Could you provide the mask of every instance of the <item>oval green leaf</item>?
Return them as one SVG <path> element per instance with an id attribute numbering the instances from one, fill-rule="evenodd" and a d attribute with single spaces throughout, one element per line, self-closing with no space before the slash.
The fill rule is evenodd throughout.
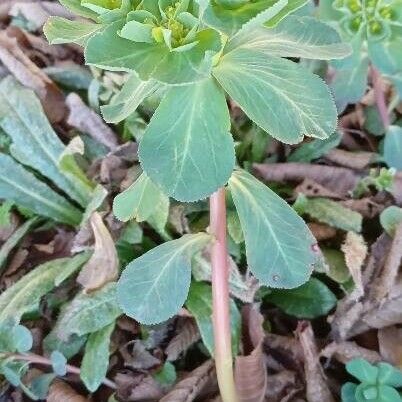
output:
<path id="1" fill-rule="evenodd" d="M 189 289 L 191 278 L 191 260 L 193 255 L 204 247 L 210 240 L 210 236 L 204 233 L 186 235 L 177 240 L 169 241 L 153 249 L 130 263 L 124 271 L 118 283 L 118 301 L 124 312 L 129 316 L 144 324 L 155 324 L 166 320 L 175 315 L 185 302 Z"/>
<path id="2" fill-rule="evenodd" d="M 315 248 L 316 241 L 305 223 L 287 203 L 261 182 L 245 171 L 235 171 L 229 182 L 229 186 L 239 217 L 245 238 L 247 259 L 252 272 L 264 285 L 276 288 L 295 288 L 306 282 L 310 277 L 316 257 Z"/>

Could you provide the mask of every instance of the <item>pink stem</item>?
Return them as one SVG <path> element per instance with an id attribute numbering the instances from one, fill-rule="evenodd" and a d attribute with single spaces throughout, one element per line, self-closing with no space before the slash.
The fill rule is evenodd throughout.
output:
<path id="1" fill-rule="evenodd" d="M 30 353 L 24 354 L 11 354 L 7 356 L 14 360 L 21 361 L 25 361 L 30 363 L 48 366 L 52 366 L 51 360 L 41 356 Z M 74 366 L 67 364 L 66 366 L 67 372 L 73 374 L 80 375 L 80 369 Z M 112 381 L 106 378 L 101 382 L 110 388 L 115 389 L 117 388 L 116 384 Z"/>
<path id="2" fill-rule="evenodd" d="M 371 66 L 371 74 L 373 87 L 374 91 L 375 99 L 379 114 L 385 130 L 387 130 L 390 124 L 390 120 L 388 110 L 386 103 L 384 91 L 382 84 L 381 74 L 379 72 L 374 66 Z"/>
<path id="3" fill-rule="evenodd" d="M 214 356 L 218 380 L 221 396 L 223 402 L 234 402 L 238 401 L 234 380 L 233 371 L 233 362 L 231 344 L 230 308 L 229 285 L 229 273 L 227 249 L 226 228 L 226 212 L 225 189 L 222 188 L 210 196 L 210 229 L 211 233 L 215 238 L 211 252 L 212 278 L 213 307 L 214 349 Z"/>

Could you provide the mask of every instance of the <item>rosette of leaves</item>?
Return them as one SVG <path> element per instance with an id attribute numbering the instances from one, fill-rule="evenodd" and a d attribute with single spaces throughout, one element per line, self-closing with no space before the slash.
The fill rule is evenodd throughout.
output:
<path id="1" fill-rule="evenodd" d="M 380 362 L 375 366 L 363 359 L 355 359 L 346 364 L 346 370 L 360 382 L 359 384 L 349 382 L 342 386 L 342 402 L 367 402 L 371 401 L 380 402 L 401 402 L 402 398 L 397 389 L 402 387 L 402 372 L 398 369 L 387 363 Z"/>
<path id="2" fill-rule="evenodd" d="M 145 0 L 141 1 L 107 0 L 60 0 L 63 4 L 79 15 L 93 21 L 70 21 L 53 17 L 45 27 L 45 32 L 51 43 L 75 42 L 85 46 L 86 63 L 108 70 L 128 72 L 128 78 L 122 89 L 102 111 L 106 120 L 115 123 L 129 116 L 143 101 L 157 90 L 163 88 L 164 95 L 147 128 L 140 143 L 139 156 L 144 173 L 167 195 L 181 201 L 193 201 L 205 198 L 227 183 L 235 164 L 234 142 L 230 133 L 230 117 L 225 95 L 233 99 L 255 123 L 272 136 L 286 143 L 293 144 L 301 141 L 304 136 L 326 139 L 335 129 L 337 117 L 336 109 L 326 85 L 321 79 L 287 58 L 329 59 L 345 57 L 349 52 L 348 46 L 342 43 L 338 33 L 328 25 L 310 17 L 286 16 L 306 4 L 308 0 Z"/>
<path id="3" fill-rule="evenodd" d="M 332 66 L 336 69 L 335 77 L 332 83 L 332 87 L 340 107 L 345 107 L 347 103 L 357 102 L 365 92 L 369 65 L 371 63 L 385 76 L 389 77 L 402 95 L 402 54 L 400 50 L 402 46 L 402 0 L 322 0 L 320 3 L 319 13 L 322 19 L 330 21 L 336 26 L 342 37 L 352 45 L 353 51 L 352 55 L 340 61 L 332 62 Z"/>

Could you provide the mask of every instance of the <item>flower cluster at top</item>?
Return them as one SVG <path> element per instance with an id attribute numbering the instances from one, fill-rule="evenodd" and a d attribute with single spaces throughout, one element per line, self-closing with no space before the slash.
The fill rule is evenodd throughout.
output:
<path id="1" fill-rule="evenodd" d="M 143 2 L 135 10 L 128 13 L 126 23 L 121 30 L 119 35 L 124 38 L 135 42 L 154 43 L 164 43 L 171 49 L 181 50 L 188 49 L 196 45 L 196 35 L 198 31 L 199 21 L 196 15 L 196 9 L 192 1 L 188 0 L 175 1 L 163 0 L 159 0 L 158 4 L 147 2 Z"/>
<path id="2" fill-rule="evenodd" d="M 382 39 L 391 35 L 391 26 L 402 26 L 402 15 L 401 4 L 399 1 L 363 0 L 335 0 L 333 4 L 334 9 L 342 13 L 343 17 L 341 21 L 342 26 L 352 35 L 362 30 L 366 30 L 368 36 L 373 38 Z"/>

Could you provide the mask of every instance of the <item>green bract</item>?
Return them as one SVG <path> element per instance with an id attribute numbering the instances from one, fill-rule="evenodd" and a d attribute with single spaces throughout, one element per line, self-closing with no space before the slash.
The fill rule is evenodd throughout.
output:
<path id="1" fill-rule="evenodd" d="M 353 54 L 342 61 L 332 64 L 337 70 L 332 86 L 339 105 L 343 107 L 347 104 L 358 100 L 363 94 L 366 88 L 366 80 L 369 60 L 380 71 L 391 78 L 402 94 L 402 54 L 400 50 L 402 46 L 402 0 L 322 0 L 320 4 L 320 15 L 322 19 L 335 23 L 343 38 L 351 43 L 353 50 Z M 355 80 L 359 76 L 364 79 Z"/>
<path id="2" fill-rule="evenodd" d="M 402 387 L 402 372 L 396 368 L 387 363 L 380 362 L 375 366 L 363 359 L 354 359 L 347 363 L 346 368 L 349 373 L 362 383 L 356 384 L 349 382 L 342 387 L 342 402 L 363 402 L 367 401 L 390 402 L 401 402 L 402 398 L 396 388 Z"/>
<path id="3" fill-rule="evenodd" d="M 84 46 L 87 64 L 110 70 L 130 73 L 129 79 L 109 105 L 102 108 L 106 120 L 115 123 L 127 117 L 148 97 L 163 87 L 164 96 L 140 142 L 139 156 L 144 173 L 168 195 L 182 201 L 193 201 L 207 197 L 228 181 L 234 167 L 234 143 L 230 135 L 230 120 L 225 95 L 226 93 L 267 133 L 286 143 L 297 143 L 307 136 L 326 138 L 333 133 L 336 125 L 337 113 L 329 91 L 324 82 L 295 63 L 281 57 L 319 59 L 342 58 L 349 54 L 349 47 L 343 43 L 335 29 L 310 17 L 290 17 L 284 20 L 287 15 L 306 4 L 307 0 L 136 0 L 61 0 L 66 7 L 89 20 L 71 21 L 60 18 L 50 18 L 44 30 L 51 43 L 74 42 Z"/>

